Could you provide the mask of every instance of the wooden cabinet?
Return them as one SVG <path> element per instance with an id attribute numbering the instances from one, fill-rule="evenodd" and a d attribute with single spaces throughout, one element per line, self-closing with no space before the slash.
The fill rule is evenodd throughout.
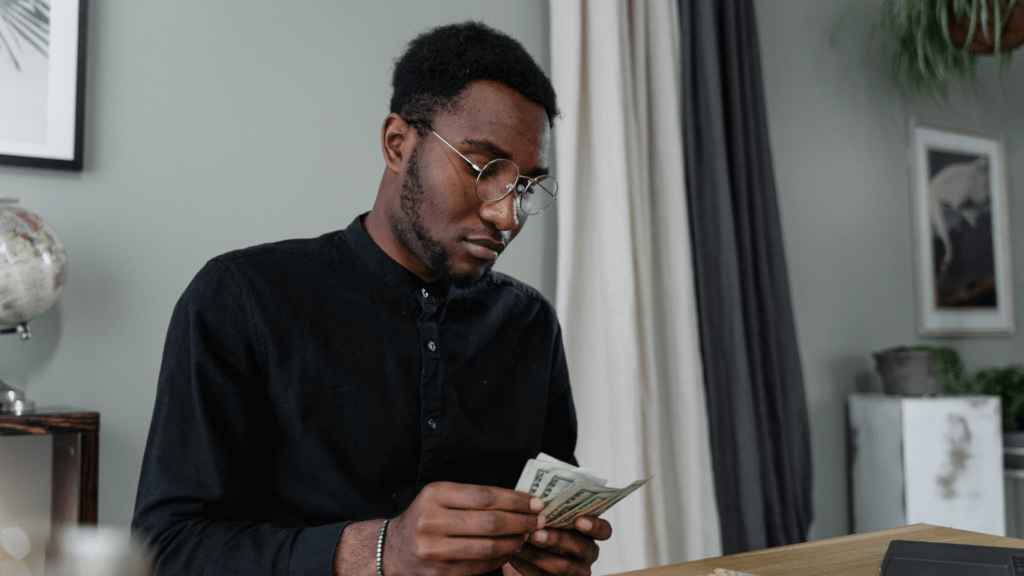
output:
<path id="1" fill-rule="evenodd" d="M 11 436 L 35 436 L 48 437 L 52 441 L 44 443 L 52 453 L 52 467 L 50 523 L 54 527 L 70 524 L 95 524 L 97 519 L 98 456 L 99 413 L 68 408 L 39 409 L 34 414 L 0 414 L 0 442 Z"/>
<path id="2" fill-rule="evenodd" d="M 848 400 L 848 428 L 851 534 L 919 523 L 927 523 L 1001 536 L 1005 535 L 1005 519 L 1000 398 L 995 396 L 908 397 L 871 394 L 854 394 Z"/>

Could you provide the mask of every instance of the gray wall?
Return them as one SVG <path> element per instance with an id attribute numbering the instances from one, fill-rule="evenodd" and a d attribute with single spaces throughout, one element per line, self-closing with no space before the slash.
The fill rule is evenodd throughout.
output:
<path id="1" fill-rule="evenodd" d="M 25 344 L 10 336 L 0 340 L 0 376 L 43 405 L 73 405 L 101 411 L 100 521 L 120 525 L 129 521 L 167 321 L 179 293 L 207 258 L 233 248 L 289 237 L 312 236 L 344 226 L 357 214 L 370 208 L 383 167 L 378 144 L 380 123 L 387 111 L 389 62 L 415 32 L 434 24 L 476 17 L 515 35 L 546 67 L 549 55 L 546 1 L 348 2 L 135 2 L 111 0 L 91 3 L 85 169 L 80 175 L 0 166 L 0 194 L 21 197 L 22 205 L 49 220 L 62 236 L 71 258 L 69 282 L 57 305 L 32 323 L 34 338 Z M 1013 254 L 1024 254 L 1024 209 L 1018 193 L 1024 182 L 1024 113 L 1010 98 L 1024 93 L 1019 61 L 1005 84 L 999 84 L 994 66 L 984 66 L 981 78 L 990 91 L 967 101 L 957 92 L 949 105 L 905 104 L 891 86 L 871 38 L 868 10 L 853 14 L 833 48 L 828 44 L 831 27 L 847 0 L 756 0 L 770 133 L 812 426 L 816 517 L 813 538 L 846 533 L 843 427 L 843 399 L 856 388 L 876 386 L 868 353 L 892 345 L 921 342 L 915 331 L 906 125 L 910 116 L 1005 134 Z M 553 296 L 554 214 L 545 213 L 504 255 L 500 267 Z M 952 339 L 971 368 L 1018 361 L 1023 343 L 1017 337 Z M 1014 265 L 1018 308 L 1024 307 L 1024 265 Z"/>
<path id="2" fill-rule="evenodd" d="M 911 117 L 1005 135 L 1010 231 L 1017 310 L 1024 305 L 1024 196 L 1024 109 L 1019 105 L 1024 94 L 1023 53 L 1019 51 L 1004 83 L 999 81 L 998 68 L 990 59 L 980 67 L 981 93 L 968 99 L 955 88 L 948 103 L 903 101 L 888 78 L 888 66 L 870 32 L 877 0 L 862 3 L 840 30 L 834 47 L 828 44 L 833 25 L 848 0 L 755 0 L 770 136 L 812 433 L 815 517 L 811 537 L 819 538 L 845 534 L 847 526 L 843 423 L 845 398 L 857 389 L 878 389 L 870 352 L 901 344 L 948 344 L 959 349 L 969 370 L 1020 362 L 1024 341 L 1020 335 L 1000 338 L 919 339 L 916 330 L 908 159 L 908 124 Z"/>
<path id="3" fill-rule="evenodd" d="M 381 123 L 388 110 L 391 61 L 414 34 L 430 26 L 474 17 L 517 36 L 545 67 L 550 60 L 546 1 L 472 1 L 276 2 L 267 0 L 147 2 L 108 0 L 91 2 L 89 24 L 85 167 L 81 174 L 0 166 L 0 194 L 20 197 L 22 206 L 43 216 L 60 234 L 69 252 L 69 281 L 56 306 L 31 323 L 33 337 L 27 344 L 12 336 L 0 338 L 0 378 L 25 390 L 39 405 L 70 405 L 101 411 L 99 521 L 127 526 L 131 515 L 167 322 L 177 297 L 207 259 L 227 250 L 290 237 L 309 237 L 346 226 L 356 215 L 371 208 L 384 166 L 378 141 Z M 553 215 L 546 214 L 530 224 L 502 258 L 499 268 L 532 284 L 554 299 Z"/>

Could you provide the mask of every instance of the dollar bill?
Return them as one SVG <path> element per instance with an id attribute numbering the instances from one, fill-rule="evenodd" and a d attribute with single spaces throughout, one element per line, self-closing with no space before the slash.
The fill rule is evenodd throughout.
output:
<path id="1" fill-rule="evenodd" d="M 537 455 L 536 459 L 540 461 L 549 462 L 556 464 L 561 467 L 575 470 L 583 474 L 595 477 L 599 477 L 597 471 L 576 466 L 541 452 Z"/>
<path id="2" fill-rule="evenodd" d="M 595 471 L 574 466 L 540 452 L 536 458 L 530 459 L 524 467 L 515 489 L 537 496 L 544 501 L 545 506 L 541 513 L 546 518 L 546 526 L 557 528 L 572 526 L 576 518 L 583 516 L 597 517 L 647 482 L 647 480 L 639 480 L 623 488 L 611 488 L 606 486 L 607 480 L 600 477 Z"/>
<path id="3" fill-rule="evenodd" d="M 638 480 L 623 488 L 610 488 L 583 483 L 579 483 L 566 489 L 561 496 L 547 504 L 541 513 L 546 519 L 546 526 L 557 528 L 571 526 L 577 517 L 586 516 L 598 517 L 610 508 L 643 485 L 648 480 Z"/>
<path id="4" fill-rule="evenodd" d="M 616 493 L 610 495 L 606 498 L 597 500 L 586 509 L 579 511 L 579 515 L 598 517 L 610 508 L 615 504 L 631 494 L 647 482 L 646 478 L 645 480 L 638 480 L 626 487 L 621 489 Z"/>
<path id="5" fill-rule="evenodd" d="M 578 483 L 564 491 L 562 495 L 547 504 L 541 513 L 546 518 L 546 526 L 556 528 L 571 523 L 572 519 L 580 516 L 583 511 L 614 496 L 619 490 L 585 483 Z"/>
<path id="6" fill-rule="evenodd" d="M 590 476 L 571 473 L 567 473 L 564 470 L 556 469 L 540 476 L 540 481 L 538 486 L 539 492 L 535 494 L 546 502 L 558 497 L 567 489 L 575 483 L 580 482 L 602 486 L 606 485 L 607 480 Z"/>
<path id="7" fill-rule="evenodd" d="M 540 497 L 544 500 L 552 499 L 561 494 L 564 489 L 571 485 L 574 481 L 579 480 L 603 486 L 608 481 L 598 477 L 589 470 L 578 468 L 541 453 L 537 458 L 528 461 L 514 489 Z"/>

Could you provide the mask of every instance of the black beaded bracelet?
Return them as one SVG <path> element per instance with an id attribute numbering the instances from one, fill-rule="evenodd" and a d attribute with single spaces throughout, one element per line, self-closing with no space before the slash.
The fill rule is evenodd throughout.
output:
<path id="1" fill-rule="evenodd" d="M 383 548 L 388 519 L 384 519 L 380 531 L 377 544 L 376 557 L 376 567 L 378 576 L 383 576 L 382 562 L 383 560 Z"/>

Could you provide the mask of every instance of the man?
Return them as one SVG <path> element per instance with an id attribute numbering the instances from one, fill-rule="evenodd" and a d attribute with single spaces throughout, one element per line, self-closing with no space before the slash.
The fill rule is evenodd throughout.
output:
<path id="1" fill-rule="evenodd" d="M 611 525 L 597 518 L 579 518 L 572 530 L 543 529 L 540 500 L 512 489 L 526 460 L 541 451 L 573 462 L 576 422 L 558 323 L 551 306 L 533 289 L 490 270 L 503 249 L 554 196 L 556 183 L 545 174 L 551 127 L 557 109 L 552 85 L 518 42 L 479 23 L 440 27 L 415 39 L 395 66 L 391 110 L 383 122 L 381 143 L 386 166 L 373 209 L 343 230 L 312 239 L 287 241 L 236 251 L 211 260 L 187 288 L 171 320 L 133 522 L 153 546 L 159 574 L 316 574 L 410 576 L 421 574 L 587 574 Z"/>

